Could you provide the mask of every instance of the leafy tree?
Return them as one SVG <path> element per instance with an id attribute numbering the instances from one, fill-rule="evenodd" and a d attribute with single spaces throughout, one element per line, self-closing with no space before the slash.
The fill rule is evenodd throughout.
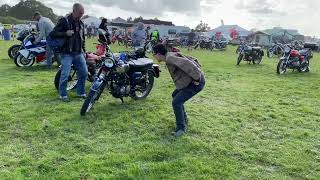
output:
<path id="1" fill-rule="evenodd" d="M 43 4 L 42 3 L 35 0 L 25 0 L 27 1 L 21 0 L 19 3 L 9 9 L 8 14 L 10 16 L 14 17 L 18 19 L 29 20 L 31 20 L 32 16 L 33 16 L 34 12 L 38 11 L 39 12 L 44 16 L 49 18 L 54 22 L 56 22 L 58 19 L 57 15 L 55 15 L 52 9 L 47 7 Z"/>
<path id="2" fill-rule="evenodd" d="M 12 6 L 7 5 L 9 4 L 5 4 L 1 6 L 0 7 L 0 16 L 8 16 L 9 11 L 11 7 Z"/>
<path id="3" fill-rule="evenodd" d="M 133 18 L 132 17 L 128 17 L 127 20 L 127 22 L 133 22 Z"/>
<path id="4" fill-rule="evenodd" d="M 206 32 L 210 30 L 210 28 L 208 24 L 203 22 L 204 21 L 200 21 L 200 24 L 197 25 L 195 29 L 196 32 Z"/>
<path id="5" fill-rule="evenodd" d="M 143 17 L 141 15 L 140 17 L 134 18 L 133 22 L 135 23 L 143 21 Z"/>

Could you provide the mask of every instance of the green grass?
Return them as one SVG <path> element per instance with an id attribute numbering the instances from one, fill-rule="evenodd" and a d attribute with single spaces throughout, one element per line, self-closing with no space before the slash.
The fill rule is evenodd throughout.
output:
<path id="1" fill-rule="evenodd" d="M 85 117 L 80 117 L 79 112 L 83 101 L 74 98 L 76 93 L 71 93 L 72 103 L 61 103 L 53 84 L 53 79 L 57 69 L 49 71 L 39 65 L 26 69 L 18 69 L 7 56 L 7 49 L 15 42 L 6 42 L 0 41 L 0 179 L 174 179 L 320 179 L 320 81 L 320 55 L 316 53 L 312 63 L 310 73 L 290 72 L 282 76 L 276 74 L 277 59 L 269 59 L 265 57 L 261 65 L 254 66 L 242 63 L 240 67 L 235 66 L 236 56 L 234 47 L 230 47 L 226 52 L 193 51 L 191 55 L 199 58 L 205 72 L 207 83 L 204 91 L 187 103 L 186 108 L 190 118 L 189 134 L 179 139 L 171 138 L 170 131 L 174 128 L 175 122 L 171 104 L 171 96 L 174 86 L 165 67 L 161 65 L 161 78 L 156 80 L 154 89 L 149 97 L 143 101 L 136 102 L 128 98 L 123 104 L 108 93 L 104 93 L 102 99 L 95 105 L 94 110 Z M 94 48 L 92 39 L 88 44 L 93 52 Z M 121 47 L 114 47 L 113 51 L 119 51 Z"/>

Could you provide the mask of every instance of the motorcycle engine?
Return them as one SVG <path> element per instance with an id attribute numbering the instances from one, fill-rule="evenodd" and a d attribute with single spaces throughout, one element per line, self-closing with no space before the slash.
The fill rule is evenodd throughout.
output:
<path id="1" fill-rule="evenodd" d="M 299 57 L 291 57 L 290 62 L 290 64 L 294 67 L 299 67 L 300 65 L 300 61 Z"/>
<path id="2" fill-rule="evenodd" d="M 111 93 L 113 97 L 117 98 L 121 98 L 125 96 L 129 95 L 129 94 L 131 90 L 130 82 L 129 81 L 129 77 L 125 74 L 116 74 L 115 76 L 114 74 L 113 80 L 111 84 Z"/>

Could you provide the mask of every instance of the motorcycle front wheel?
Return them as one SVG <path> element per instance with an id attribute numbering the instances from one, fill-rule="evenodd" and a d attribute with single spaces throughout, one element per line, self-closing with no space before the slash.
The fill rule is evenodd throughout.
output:
<path id="1" fill-rule="evenodd" d="M 284 60 L 282 60 L 284 59 L 280 60 L 277 66 L 277 73 L 281 75 L 281 74 L 285 74 L 287 70 L 287 68 Z"/>
<path id="2" fill-rule="evenodd" d="M 136 100 L 141 100 L 146 98 L 150 93 L 153 87 L 154 83 L 154 74 L 150 71 L 149 71 L 145 73 L 142 78 L 142 82 L 136 86 L 136 88 L 131 96 L 132 99 L 138 101 Z"/>
<path id="3" fill-rule="evenodd" d="M 102 93 L 106 86 L 106 82 L 104 82 L 96 89 L 98 90 L 94 90 L 91 88 L 89 93 L 80 111 L 80 115 L 82 116 L 86 116 L 84 115 L 91 110 L 94 105 L 96 101 L 98 101 Z"/>
<path id="4" fill-rule="evenodd" d="M 239 65 L 243 58 L 243 54 L 239 54 L 237 61 L 237 65 Z"/>
<path id="5" fill-rule="evenodd" d="M 23 55 L 19 53 L 15 56 L 14 60 L 14 64 L 15 63 L 17 67 L 31 67 L 35 62 L 35 58 L 33 57 L 28 59 L 23 56 Z"/>

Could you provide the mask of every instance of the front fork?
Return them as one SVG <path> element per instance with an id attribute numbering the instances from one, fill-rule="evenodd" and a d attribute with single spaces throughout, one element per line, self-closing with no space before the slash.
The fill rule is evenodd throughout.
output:
<path id="1" fill-rule="evenodd" d="M 91 90 L 96 92 L 100 89 L 101 89 L 102 86 L 104 89 L 107 84 L 107 80 L 106 77 L 108 76 L 109 72 L 102 72 L 98 73 L 100 75 L 98 76 L 97 76 L 95 80 L 92 84 L 91 86 Z M 101 69 L 100 71 L 102 71 Z"/>

